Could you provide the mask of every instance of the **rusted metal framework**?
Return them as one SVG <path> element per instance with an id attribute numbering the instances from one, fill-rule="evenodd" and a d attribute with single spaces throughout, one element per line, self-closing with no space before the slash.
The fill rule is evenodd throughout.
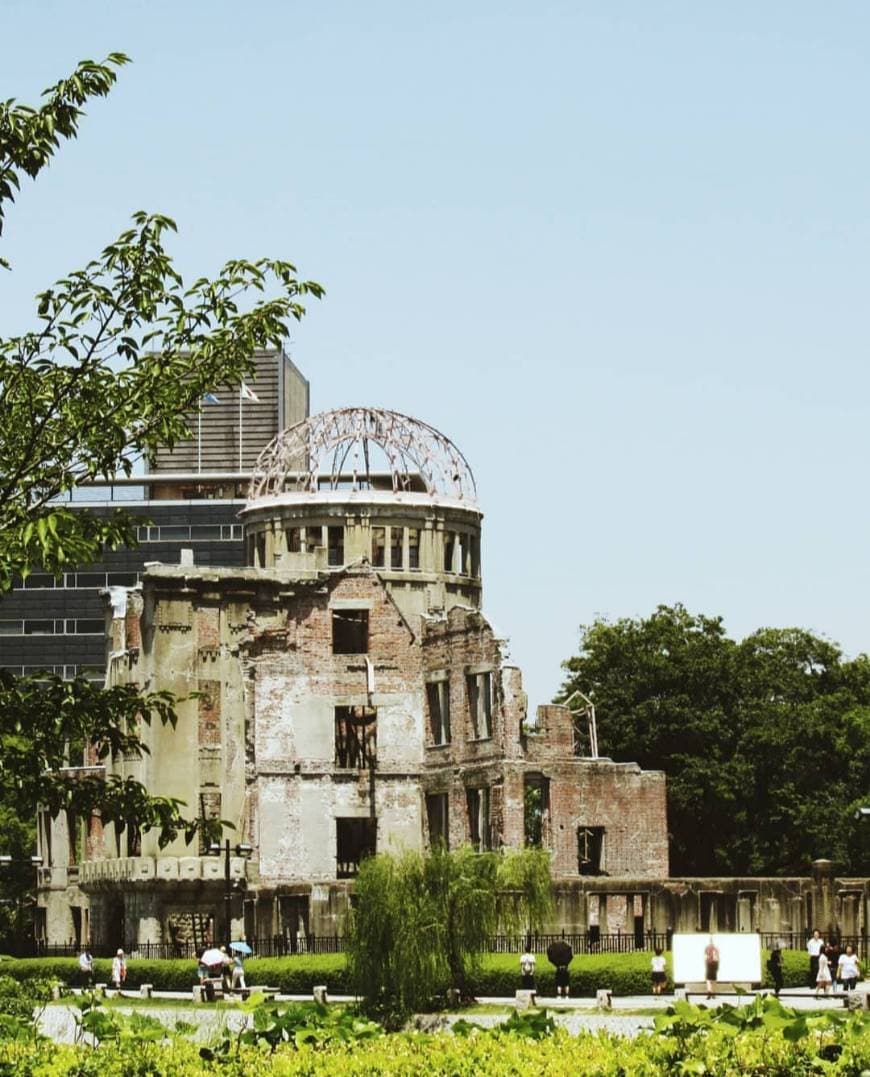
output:
<path id="1" fill-rule="evenodd" d="M 434 497 L 445 496 L 476 504 L 476 487 L 471 469 L 462 453 L 446 436 L 422 421 L 393 411 L 360 407 L 339 409 L 317 414 L 283 431 L 260 453 L 250 486 L 249 499 L 253 501 L 286 493 L 300 493 L 342 489 L 357 490 L 392 488 L 394 492 L 424 492 Z"/>

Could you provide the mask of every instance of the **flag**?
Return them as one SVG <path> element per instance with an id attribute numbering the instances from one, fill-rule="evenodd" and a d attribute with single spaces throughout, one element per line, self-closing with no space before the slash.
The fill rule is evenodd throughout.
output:
<path id="1" fill-rule="evenodd" d="M 240 389 L 240 394 L 242 398 L 255 402 L 260 402 L 260 398 L 243 382 L 241 382 Z"/>
<path id="2" fill-rule="evenodd" d="M 215 394 L 210 392 L 205 392 L 202 397 L 202 402 L 208 404 L 220 404 L 221 402 L 219 398 Z"/>

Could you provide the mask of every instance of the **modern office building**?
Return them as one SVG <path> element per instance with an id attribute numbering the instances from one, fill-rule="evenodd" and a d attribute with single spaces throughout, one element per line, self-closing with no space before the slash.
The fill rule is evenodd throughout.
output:
<path id="1" fill-rule="evenodd" d="M 58 577 L 34 572 L 0 600 L 0 666 L 24 675 L 47 671 L 69 679 L 81 674 L 103 682 L 106 660 L 105 605 L 99 594 L 106 587 L 136 585 L 147 562 L 178 562 L 181 547 L 192 547 L 198 565 L 242 566 L 245 562 L 242 524 L 238 514 L 244 505 L 254 460 L 279 431 L 307 417 L 309 410 L 309 384 L 288 356 L 279 349 L 256 353 L 254 373 L 243 396 L 240 385 L 217 387 L 198 415 L 190 416 L 191 437 L 157 453 L 144 474 L 75 490 L 72 502 L 96 514 L 110 514 L 120 507 L 142 518 L 138 547 L 107 551 L 100 562 L 72 569 Z"/>

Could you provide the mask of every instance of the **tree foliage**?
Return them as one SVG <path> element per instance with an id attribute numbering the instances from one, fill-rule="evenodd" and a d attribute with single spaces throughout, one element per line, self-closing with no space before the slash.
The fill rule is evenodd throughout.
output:
<path id="1" fill-rule="evenodd" d="M 303 317 L 305 297 L 322 295 L 320 284 L 299 279 L 292 263 L 275 259 L 230 259 L 213 278 L 203 277 L 186 286 L 165 244 L 177 226 L 164 215 L 139 211 L 126 229 L 83 268 L 74 270 L 36 297 L 35 329 L 0 342 L 0 593 L 35 569 L 51 573 L 96 559 L 104 548 L 135 543 L 137 521 L 123 511 L 104 517 L 64 503 L 64 498 L 84 481 L 131 473 L 136 460 L 188 434 L 186 415 L 195 411 L 204 392 L 248 374 L 255 349 L 281 344 L 291 321 Z M 179 801 L 151 798 L 136 781 L 107 781 L 62 769 L 75 747 L 90 743 L 97 758 L 145 750 L 137 735 L 143 721 L 175 721 L 171 696 L 138 695 L 131 689 L 97 690 L 83 679 L 64 683 L 55 678 L 17 679 L 4 674 L 0 680 L 0 798 L 12 799 L 25 814 L 40 801 L 52 811 L 100 809 L 105 819 L 135 818 L 141 828 L 159 827 L 164 844 L 181 832 L 189 839 L 198 823 L 184 819 Z M 115 52 L 102 63 L 83 61 L 70 76 L 46 90 L 38 108 L 8 101 L 0 105 L 0 231 L 23 176 L 37 177 L 64 140 L 75 137 L 87 100 L 107 95 L 127 57 Z"/>
<path id="2" fill-rule="evenodd" d="M 478 854 L 468 846 L 452 852 L 438 846 L 429 856 L 410 851 L 397 856 L 382 854 L 363 860 L 355 886 L 355 903 L 349 926 L 348 968 L 354 988 L 370 1012 L 400 1018 L 426 1005 L 448 983 L 467 996 L 492 936 L 501 930 L 510 935 L 540 928 L 552 909 L 548 853 L 538 849 Z"/>
<path id="3" fill-rule="evenodd" d="M 863 871 L 868 867 L 867 833 L 853 819 L 854 808 L 865 800 L 870 789 L 870 659 L 864 655 L 846 661 L 839 647 L 802 629 L 760 629 L 740 642 L 727 637 L 721 619 L 695 615 L 678 605 L 658 607 L 648 618 L 599 621 L 582 628 L 580 653 L 563 664 L 568 674 L 560 698 L 579 688 L 595 699 L 601 751 L 615 759 L 636 761 L 644 768 L 665 770 L 668 782 L 668 819 L 671 838 L 671 870 L 676 874 L 805 874 L 812 859 L 830 857 L 844 870 Z"/>

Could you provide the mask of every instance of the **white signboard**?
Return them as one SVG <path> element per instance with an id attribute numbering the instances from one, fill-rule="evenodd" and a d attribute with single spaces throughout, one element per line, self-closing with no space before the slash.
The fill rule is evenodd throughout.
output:
<path id="1" fill-rule="evenodd" d="M 762 979 L 761 964 L 761 936 L 754 933 L 724 934 L 694 933 L 690 934 L 674 934 L 673 939 L 673 979 L 675 983 L 700 983 L 706 981 L 706 966 L 705 951 L 711 940 L 719 953 L 718 981 L 728 983 L 760 983 Z"/>

